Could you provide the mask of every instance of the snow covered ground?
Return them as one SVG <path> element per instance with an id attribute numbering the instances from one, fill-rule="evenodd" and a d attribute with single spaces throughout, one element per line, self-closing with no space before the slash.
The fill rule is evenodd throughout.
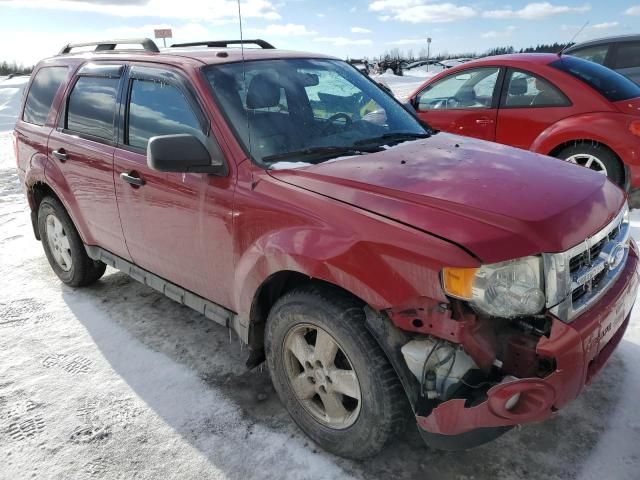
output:
<path id="1" fill-rule="evenodd" d="M 395 96 L 402 101 L 406 100 L 416 89 L 426 81 L 428 77 L 435 75 L 435 73 L 427 72 L 420 72 L 425 74 L 424 75 L 416 76 L 408 74 L 401 76 L 397 76 L 391 73 L 384 73 L 380 75 L 371 75 L 371 78 L 376 81 L 384 84 L 391 88 Z"/>
<path id="2" fill-rule="evenodd" d="M 636 413 L 640 389 L 640 319 L 637 309 L 626 337 L 604 371 L 577 401 L 547 422 L 514 430 L 492 443 L 466 453 L 447 453 L 426 449 L 412 427 L 377 457 L 359 464 L 321 452 L 290 420 L 273 391 L 266 370 L 246 371 L 243 366 L 245 352 L 226 330 L 112 269 L 96 285 L 76 291 L 61 284 L 50 269 L 40 245 L 32 235 L 27 206 L 16 176 L 10 132 L 0 132 L 0 479 L 243 479 L 333 479 L 337 478 L 452 479 L 637 479 L 640 468 L 640 416 Z M 0 117 L 3 130 L 11 127 L 24 83 L 0 83 Z M 635 214 L 633 227 L 636 238 L 640 238 L 640 214 Z"/>

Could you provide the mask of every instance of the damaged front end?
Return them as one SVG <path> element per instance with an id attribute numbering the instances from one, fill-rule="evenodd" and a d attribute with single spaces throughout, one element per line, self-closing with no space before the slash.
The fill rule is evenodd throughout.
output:
<path id="1" fill-rule="evenodd" d="M 573 318 L 563 318 L 554 308 L 540 308 L 540 313 L 505 316 L 490 315 L 466 300 L 451 298 L 449 303 L 439 303 L 423 298 L 408 305 L 379 312 L 367 311 L 367 325 L 386 351 L 401 379 L 413 408 L 423 439 L 432 447 L 447 450 L 467 449 L 490 441 L 517 425 L 545 420 L 577 396 L 606 362 L 624 335 L 638 288 L 638 257 L 636 245 L 631 241 L 625 258 L 616 267 L 615 275 L 586 308 Z M 528 298 L 530 305 L 540 300 Z M 599 288 L 593 282 L 589 288 Z M 579 300 L 574 290 L 576 305 Z"/>

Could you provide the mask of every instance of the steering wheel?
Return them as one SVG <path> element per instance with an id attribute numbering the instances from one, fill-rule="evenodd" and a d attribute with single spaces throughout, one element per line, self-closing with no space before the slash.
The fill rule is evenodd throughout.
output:
<path id="1" fill-rule="evenodd" d="M 350 116 L 342 112 L 340 112 L 333 115 L 327 119 L 325 127 L 323 129 L 323 133 L 327 132 L 333 127 L 339 126 L 334 123 L 338 120 L 343 119 L 346 121 L 342 129 L 346 129 L 351 126 L 353 122 Z"/>

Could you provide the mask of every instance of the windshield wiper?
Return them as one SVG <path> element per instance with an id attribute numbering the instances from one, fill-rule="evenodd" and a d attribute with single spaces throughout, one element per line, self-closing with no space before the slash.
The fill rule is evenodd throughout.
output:
<path id="1" fill-rule="evenodd" d="M 391 143 L 398 143 L 411 140 L 422 139 L 430 137 L 432 135 L 429 133 L 421 133 L 401 132 L 396 133 L 387 133 L 377 137 L 374 137 L 357 141 L 355 144 L 359 146 L 364 145 L 374 144 L 383 145 Z"/>
<path id="2" fill-rule="evenodd" d="M 320 157 L 317 159 L 326 159 L 331 157 L 335 157 L 343 155 L 360 155 L 366 153 L 372 153 L 380 151 L 380 147 L 353 147 L 331 146 L 325 146 L 321 147 L 313 147 L 297 151 L 271 155 L 262 158 L 262 161 L 272 163 L 277 161 L 288 160 L 294 158 L 303 158 L 308 162 L 310 157 Z"/>

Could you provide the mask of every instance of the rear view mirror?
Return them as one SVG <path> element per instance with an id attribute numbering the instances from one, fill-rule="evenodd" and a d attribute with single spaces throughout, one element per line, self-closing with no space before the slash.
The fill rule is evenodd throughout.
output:
<path id="1" fill-rule="evenodd" d="M 462 73 L 464 74 L 457 75 L 455 78 L 456 80 L 461 81 L 467 81 L 471 79 L 472 78 L 471 74 L 467 73 Z"/>
<path id="2" fill-rule="evenodd" d="M 319 76 L 316 74 L 306 73 L 303 73 L 299 74 L 300 81 L 304 87 L 318 86 L 319 82 Z"/>
<path id="3" fill-rule="evenodd" d="M 172 135 L 158 136 L 150 138 L 147 148 L 147 165 L 154 170 L 165 172 L 195 172 L 223 174 L 225 165 L 222 159 L 222 153 L 217 145 L 213 156 L 201 141 L 192 134 L 176 134 Z"/>

